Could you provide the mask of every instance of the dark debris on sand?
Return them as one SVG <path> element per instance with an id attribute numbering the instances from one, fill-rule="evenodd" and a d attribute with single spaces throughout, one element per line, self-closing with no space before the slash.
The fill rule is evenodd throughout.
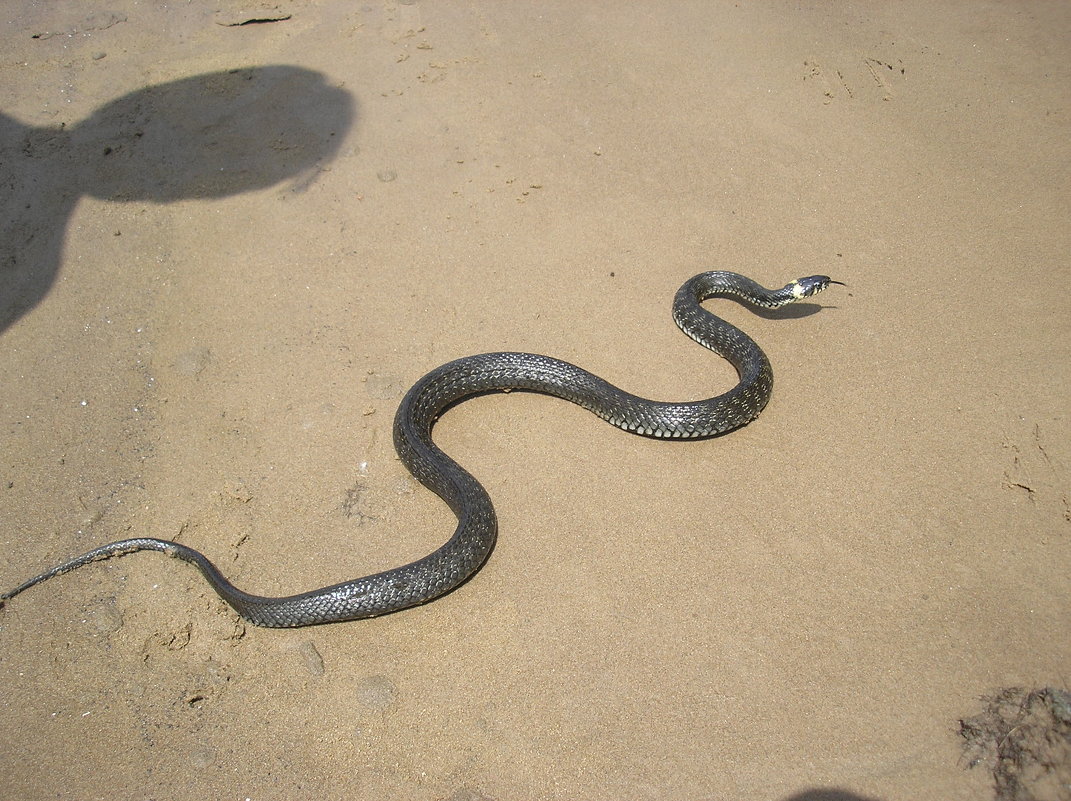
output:
<path id="1" fill-rule="evenodd" d="M 960 734 L 964 741 L 964 752 L 969 769 L 984 763 L 992 771 L 996 801 L 1071 801 L 1071 692 L 1050 687 L 1042 689 L 1007 688 L 982 699 L 986 706 L 980 714 L 960 721 Z"/>

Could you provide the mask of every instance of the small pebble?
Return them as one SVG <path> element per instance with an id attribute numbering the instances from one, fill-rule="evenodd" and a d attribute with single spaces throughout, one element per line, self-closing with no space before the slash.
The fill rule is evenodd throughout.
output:
<path id="1" fill-rule="evenodd" d="M 325 672 L 324 660 L 315 645 L 312 641 L 306 641 L 297 648 L 306 667 L 311 674 L 315 676 L 322 676 Z"/>
<path id="2" fill-rule="evenodd" d="M 96 605 L 87 615 L 87 620 L 99 634 L 110 634 L 119 630 L 123 625 L 123 617 L 113 603 Z"/>
<path id="3" fill-rule="evenodd" d="M 365 707 L 378 711 L 384 711 L 393 704 L 398 688 L 386 676 L 377 675 L 363 678 L 358 684 L 356 694 L 356 700 Z"/>

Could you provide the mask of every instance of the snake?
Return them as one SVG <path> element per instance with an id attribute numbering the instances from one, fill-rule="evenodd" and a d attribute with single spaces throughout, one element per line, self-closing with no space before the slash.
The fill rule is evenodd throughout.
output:
<path id="1" fill-rule="evenodd" d="M 496 543 L 498 524 L 491 498 L 481 483 L 435 444 L 431 432 L 440 415 L 466 398 L 501 391 L 523 390 L 546 394 L 575 403 L 614 426 L 648 438 L 699 439 L 719 436 L 750 423 L 765 408 L 772 394 L 773 374 L 769 358 L 750 336 L 701 306 L 703 301 L 717 297 L 730 297 L 757 309 L 777 309 L 841 283 L 820 275 L 799 279 L 773 291 L 738 273 L 716 270 L 693 276 L 677 291 L 671 315 L 680 329 L 697 343 L 725 358 L 737 370 L 739 382 L 727 391 L 709 399 L 677 403 L 653 401 L 625 392 L 594 374 L 560 359 L 523 352 L 496 352 L 464 357 L 437 367 L 416 382 L 401 401 L 394 421 L 393 440 L 398 456 L 414 478 L 442 498 L 459 520 L 451 538 L 437 550 L 411 563 L 352 580 L 286 597 L 264 597 L 238 590 L 203 553 L 181 543 L 150 537 L 136 537 L 102 545 L 49 569 L 0 596 L 0 607 L 26 589 L 87 564 L 139 551 L 157 551 L 194 565 L 214 591 L 244 620 L 258 626 L 276 628 L 297 627 L 370 618 L 403 610 L 437 599 L 466 582 L 484 565 Z"/>

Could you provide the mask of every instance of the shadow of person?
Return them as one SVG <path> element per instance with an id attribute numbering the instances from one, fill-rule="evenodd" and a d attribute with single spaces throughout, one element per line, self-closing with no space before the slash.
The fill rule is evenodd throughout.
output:
<path id="1" fill-rule="evenodd" d="M 84 196 L 120 202 L 136 201 L 162 203 L 194 198 L 217 198 L 264 188 L 292 178 L 299 189 L 313 181 L 319 163 L 334 157 L 355 116 L 355 101 L 347 91 L 328 85 L 323 74 L 291 66 L 269 66 L 204 74 L 135 91 L 107 104 L 74 126 L 33 128 L 0 113 L 0 333 L 45 298 L 59 271 L 66 225 L 78 200 Z"/>

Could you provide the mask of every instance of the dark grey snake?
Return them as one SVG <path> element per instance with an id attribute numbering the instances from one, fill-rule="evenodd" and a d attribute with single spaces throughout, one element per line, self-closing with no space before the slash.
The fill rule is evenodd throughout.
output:
<path id="1" fill-rule="evenodd" d="M 712 271 L 695 276 L 683 285 L 675 297 L 672 316 L 680 328 L 695 341 L 729 360 L 739 373 L 739 383 L 729 391 L 711 399 L 681 403 L 656 402 L 629 394 L 588 372 L 563 361 L 535 354 L 503 352 L 469 356 L 441 366 L 421 378 L 403 398 L 395 419 L 394 440 L 397 453 L 412 475 L 443 499 L 458 518 L 458 526 L 449 541 L 429 555 L 404 566 L 293 596 L 276 598 L 251 595 L 234 587 L 202 553 L 178 543 L 152 538 L 134 538 L 103 545 L 55 567 L 0 596 L 0 604 L 36 584 L 89 563 L 142 550 L 160 551 L 195 565 L 218 594 L 245 620 L 263 627 L 293 627 L 374 617 L 424 603 L 451 591 L 475 573 L 488 557 L 497 536 L 497 520 L 491 500 L 481 484 L 435 445 L 430 434 L 439 415 L 462 399 L 496 390 L 527 390 L 548 394 L 576 403 L 619 428 L 645 436 L 664 438 L 701 438 L 721 434 L 745 425 L 761 413 L 771 394 L 773 376 L 767 356 L 749 336 L 702 308 L 700 302 L 715 296 L 734 296 L 753 306 L 774 309 L 816 294 L 835 282 L 825 276 L 805 277 L 773 292 L 734 272 Z"/>

